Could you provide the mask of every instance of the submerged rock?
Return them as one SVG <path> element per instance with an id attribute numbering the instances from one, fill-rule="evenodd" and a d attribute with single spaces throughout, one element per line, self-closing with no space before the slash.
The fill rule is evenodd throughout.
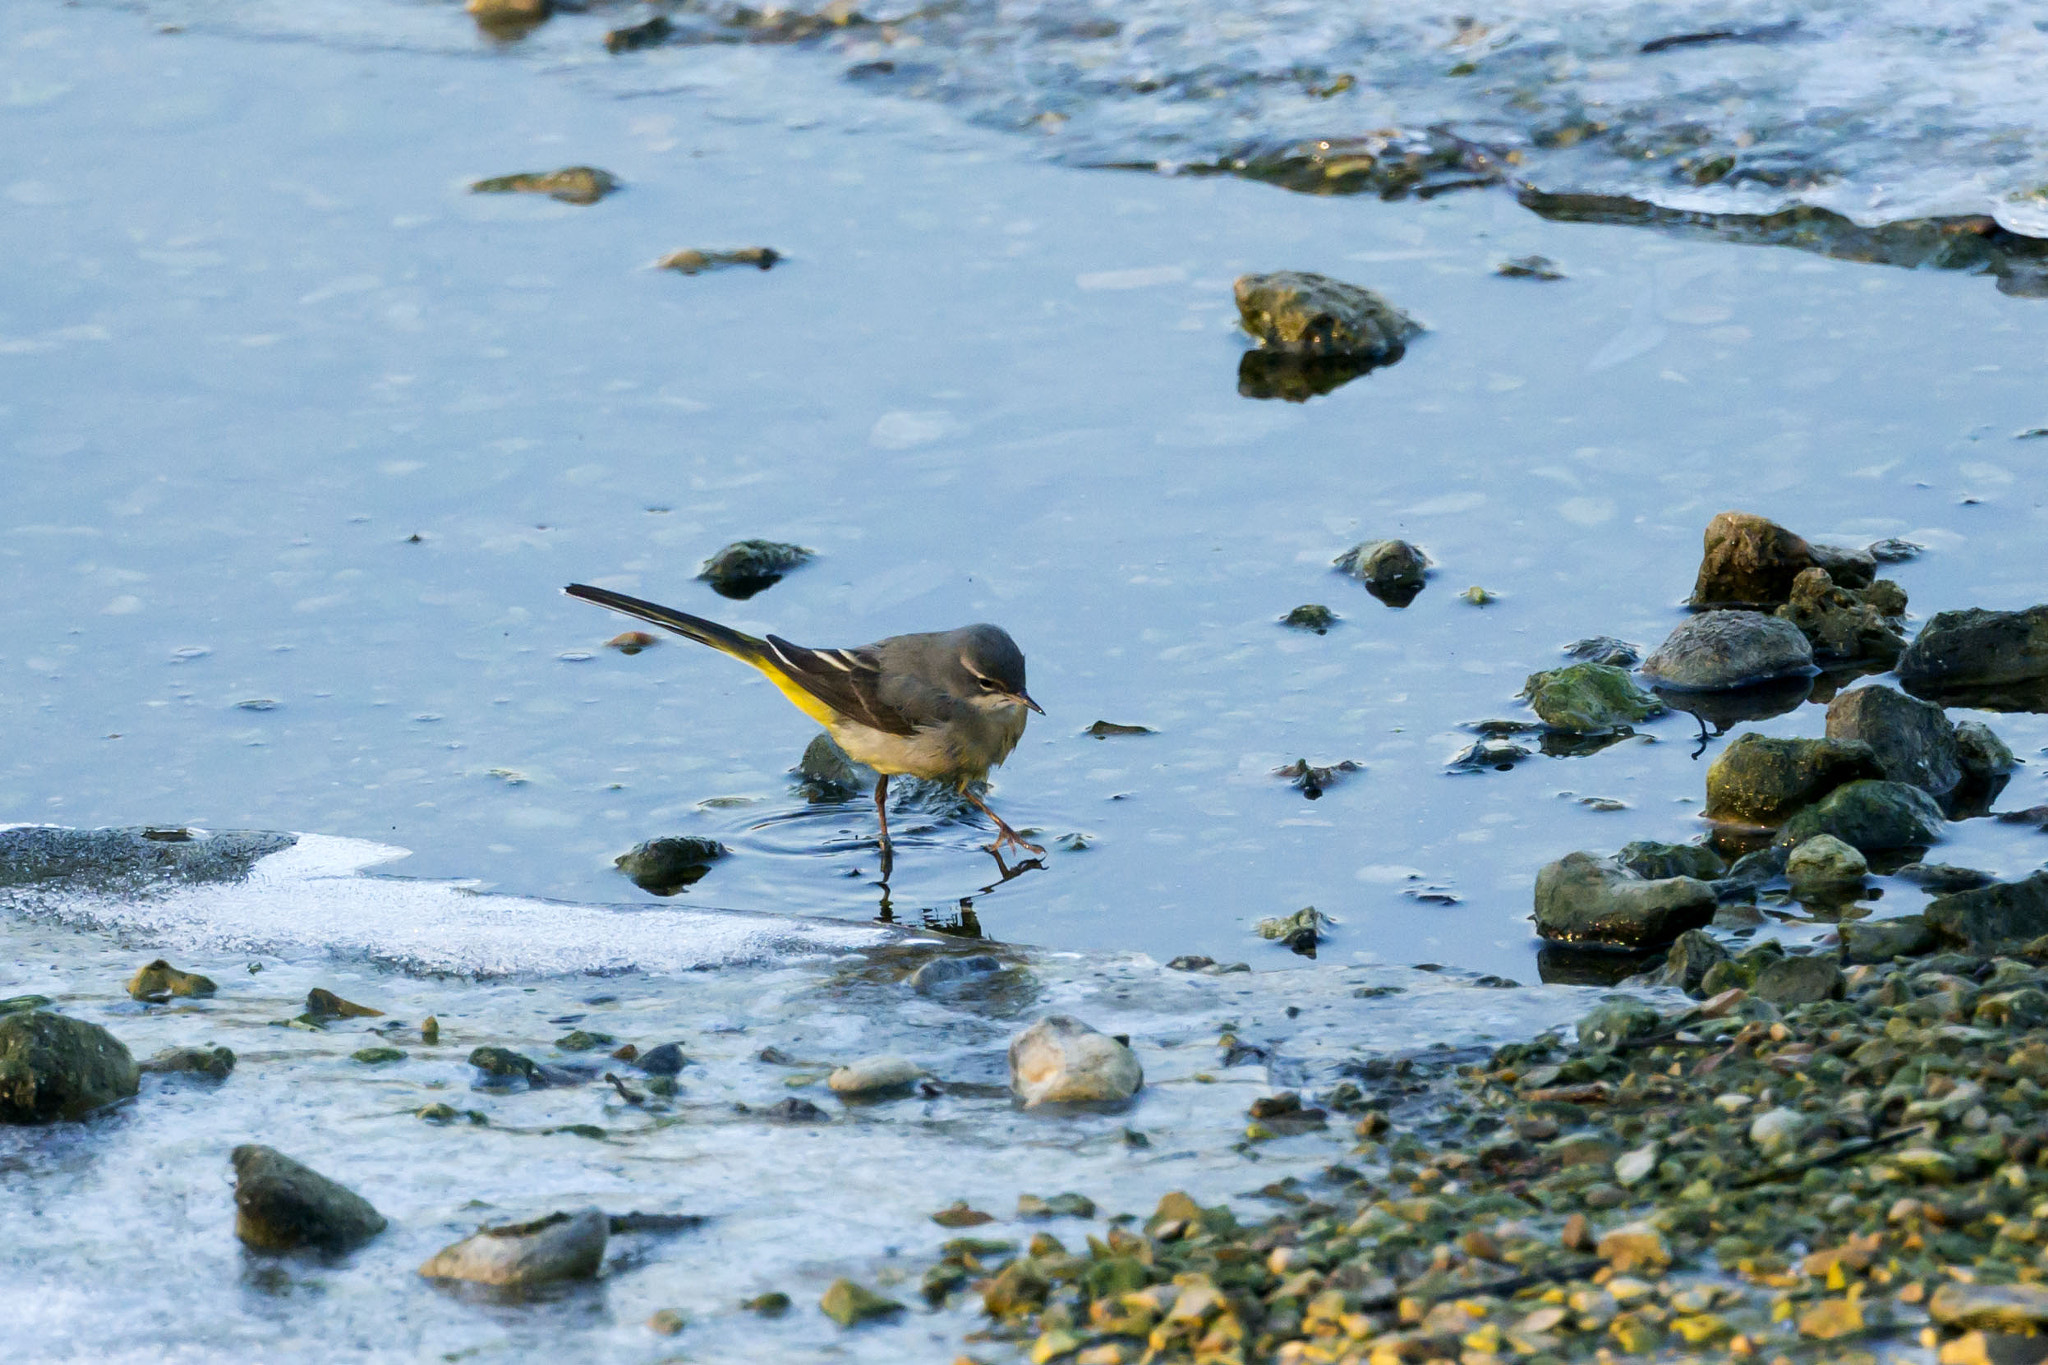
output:
<path id="1" fill-rule="evenodd" d="M 1620 668 L 1634 668 L 1642 659 L 1640 647 L 1607 635 L 1580 639 L 1565 646 L 1562 651 L 1568 656 L 1582 662 L 1608 665 Z"/>
<path id="2" fill-rule="evenodd" d="M 1495 274 L 1509 278 L 1525 278 L 1546 281 L 1561 280 L 1567 278 L 1552 260 L 1540 255 L 1530 255 L 1501 261 L 1495 268 Z"/>
<path id="3" fill-rule="evenodd" d="M 1636 684 L 1625 668 L 1601 663 L 1576 663 L 1563 668 L 1539 672 L 1528 676 L 1522 693 L 1538 716 L 1552 728 L 1579 733 L 1601 733 L 1623 728 L 1664 712 L 1665 706 L 1659 699 Z"/>
<path id="4" fill-rule="evenodd" d="M 907 978 L 910 988 L 920 994 L 930 995 L 948 993 L 991 980 L 1003 968 L 1000 960 L 988 953 L 966 956 L 941 955 L 922 964 Z"/>
<path id="5" fill-rule="evenodd" d="M 348 1251 L 384 1230 L 387 1221 L 369 1202 L 351 1190 L 267 1146 L 249 1144 L 236 1147 L 230 1156 L 235 1173 L 236 1236 L 249 1247 L 267 1251 L 284 1251 L 308 1247 L 334 1252 Z"/>
<path id="6" fill-rule="evenodd" d="M 1233 288 L 1243 328 L 1269 350 L 1311 357 L 1348 357 L 1384 364 L 1399 360 L 1408 341 L 1423 331 L 1421 325 L 1373 291 L 1313 273 L 1284 271 L 1240 276 Z"/>
<path id="7" fill-rule="evenodd" d="M 1847 782 L 1884 775 L 1871 746 L 1858 739 L 1775 738 L 1748 731 L 1731 741 L 1710 765 L 1706 777 L 1706 815 L 1709 819 L 1773 826 Z"/>
<path id="8" fill-rule="evenodd" d="M 1943 896 L 1932 901 L 1923 914 L 1927 924 L 1941 942 L 1981 956 L 2012 951 L 2048 933 L 2048 870 L 2016 882 L 2002 883 Z"/>
<path id="9" fill-rule="evenodd" d="M 1703 534 L 1703 556 L 1689 604 L 1696 608 L 1733 607 L 1772 609 L 1788 601 L 1794 581 L 1800 573 L 1817 565 L 1812 546 L 1802 538 L 1762 516 L 1729 510 L 1712 517 Z"/>
<path id="10" fill-rule="evenodd" d="M 815 557 L 813 550 L 798 545 L 748 538 L 729 544 L 704 563 L 698 576 L 722 596 L 738 600 L 748 599 L 780 581 L 782 577 Z"/>
<path id="11" fill-rule="evenodd" d="M 1419 548 L 1403 540 L 1377 540 L 1364 542 L 1343 553 L 1334 562 L 1337 568 L 1363 582 L 1370 593 L 1393 607 L 1406 607 L 1426 584 L 1426 570 L 1432 561 Z"/>
<path id="12" fill-rule="evenodd" d="M 580 205 L 594 204 L 619 188 L 619 182 L 606 171 L 586 166 L 573 166 L 546 173 L 520 173 L 480 180 L 469 186 L 473 193 L 540 193 L 563 202 Z M 480 13 L 477 5 L 521 5 L 528 0 L 471 0 L 471 13 Z M 539 17 L 546 17 L 546 6 L 543 0 L 539 8 Z"/>
<path id="13" fill-rule="evenodd" d="M 1805 636 L 1792 623 L 1762 613 L 1742 610 L 1713 610 L 1700 613 L 1681 624 L 1643 663 L 1642 676 L 1663 687 L 1706 691 L 1742 688 L 1770 680 L 1814 672 L 1812 649 Z"/>
<path id="14" fill-rule="evenodd" d="M 615 865 L 643 889 L 660 896 L 675 895 L 707 875 L 713 862 L 727 854 L 725 847 L 715 840 L 696 836 L 670 836 L 643 842 L 615 859 Z"/>
<path id="15" fill-rule="evenodd" d="M 105 1028 L 92 1023 L 34 1009 L 0 1016 L 0 1123 L 22 1124 L 81 1119 L 110 1104 L 138 1093 L 138 1069 L 128 1049 Z"/>
<path id="16" fill-rule="evenodd" d="M 783 258 L 780 253 L 768 247 L 750 247 L 730 250 L 683 249 L 667 255 L 656 263 L 656 269 L 670 269 L 686 275 L 694 275 L 722 268 L 753 267 L 766 272 Z"/>
<path id="17" fill-rule="evenodd" d="M 1825 569 L 1813 568 L 1802 572 L 1794 581 L 1788 602 L 1776 609 L 1776 615 L 1797 627 L 1808 639 L 1816 657 L 1838 660 L 1872 661 L 1890 666 L 1905 648 L 1905 637 L 1897 622 L 1906 605 L 1906 595 L 1894 582 L 1882 581 L 1859 593 L 1837 585 Z"/>
<path id="18" fill-rule="evenodd" d="M 1614 860 L 1585 852 L 1575 852 L 1540 869 L 1535 885 L 1535 921 L 1540 937 L 1556 941 L 1638 948 L 1666 945 L 1684 931 L 1703 927 L 1712 920 L 1717 902 L 1715 889 L 1700 879 L 1683 876 L 1648 881 Z"/>
<path id="19" fill-rule="evenodd" d="M 1866 854 L 1926 846 L 1941 839 L 1946 820 L 1941 808 L 1922 790 L 1905 784 L 1878 780 L 1858 780 L 1836 788 L 1817 804 L 1798 812 L 1785 822 L 1778 841 L 1794 847 L 1818 834 L 1830 834 Z"/>
<path id="20" fill-rule="evenodd" d="M 18 886 L 50 881 L 69 881 L 97 887 L 127 886 L 161 880 L 206 882 L 240 880 L 258 859 L 296 844 L 296 835 L 251 831 L 195 831 L 182 828 L 126 827 L 84 830 L 42 826 L 23 826 L 0 830 L 0 886 Z"/>
<path id="21" fill-rule="evenodd" d="M 1941 798 L 1961 783 L 1964 773 L 1957 733 L 1940 706 L 1910 697 L 1889 687 L 1872 684 L 1838 694 L 1826 708 L 1826 733 L 1830 738 L 1859 741 L 1869 746 L 1886 780 L 1908 783 Z"/>
<path id="22" fill-rule="evenodd" d="M 419 1274 L 426 1278 L 459 1280 L 508 1288 L 520 1288 L 595 1277 L 602 1263 L 609 1234 L 609 1220 L 601 1210 L 591 1206 L 576 1213 L 558 1212 L 530 1222 L 487 1228 L 440 1251 L 419 1267 Z"/>
<path id="23" fill-rule="evenodd" d="M 1130 1099 L 1144 1083 L 1141 1063 L 1127 1044 L 1067 1015 L 1048 1015 L 1013 1037 L 1007 1050 L 1011 1090 L 1028 1108 L 1049 1103 L 1119 1103 Z"/>
<path id="24" fill-rule="evenodd" d="M 902 1057 L 884 1053 L 862 1058 L 833 1070 L 828 1078 L 828 1086 L 834 1093 L 848 1097 L 872 1098 L 888 1094 L 908 1091 L 924 1073 L 916 1064 Z"/>
<path id="25" fill-rule="evenodd" d="M 2019 611 L 1962 610 L 1939 613 L 1925 625 L 1897 663 L 1897 673 L 1905 690 L 1922 698 L 2000 710 L 2048 710 L 2048 604 Z"/>
<path id="26" fill-rule="evenodd" d="M 131 998 L 143 1001 L 161 1001 L 174 997 L 201 997 L 216 994 L 217 986 L 209 977 L 176 969 L 164 959 L 157 959 L 140 968 L 126 985 Z"/>
<path id="27" fill-rule="evenodd" d="M 1819 834 L 1791 848 L 1785 870 L 1793 895 L 1801 901 L 1829 904 L 1852 900 L 1862 892 L 1869 867 L 1864 855 L 1852 846 L 1829 834 Z"/>
<path id="28" fill-rule="evenodd" d="M 225 1047 L 200 1048 L 202 1047 L 166 1047 L 138 1066 L 141 1072 L 162 1074 L 185 1072 L 201 1074 L 219 1080 L 230 1075 L 236 1062 L 235 1054 Z"/>

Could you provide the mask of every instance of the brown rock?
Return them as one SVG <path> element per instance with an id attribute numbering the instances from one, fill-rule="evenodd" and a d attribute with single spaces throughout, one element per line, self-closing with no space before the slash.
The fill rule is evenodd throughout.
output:
<path id="1" fill-rule="evenodd" d="M 1748 513 L 1731 511 L 1718 514 L 1709 523 L 1704 534 L 1704 552 L 1690 604 L 1695 607 L 1745 607 L 1771 609 L 1788 602 L 1795 578 L 1816 564 L 1812 547 L 1802 538 L 1763 517 Z"/>

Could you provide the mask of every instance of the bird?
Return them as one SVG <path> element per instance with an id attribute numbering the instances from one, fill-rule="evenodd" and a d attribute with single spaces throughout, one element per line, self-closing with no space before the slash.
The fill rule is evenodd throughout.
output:
<path id="1" fill-rule="evenodd" d="M 891 775 L 914 776 L 950 786 L 992 821 L 998 837 L 985 849 L 1000 858 L 1005 846 L 1043 855 L 1045 848 L 1027 841 L 998 816 L 971 787 L 1009 756 L 1022 737 L 1030 712 L 1045 713 L 1027 691 L 1025 657 L 1010 635 L 998 626 L 981 622 L 946 631 L 897 635 L 852 648 L 811 649 L 771 635 L 759 639 L 704 618 L 610 590 L 574 583 L 563 589 L 569 595 L 647 621 L 744 662 L 766 675 L 790 702 L 821 725 L 849 756 L 879 774 L 875 795 L 884 881 L 894 866 L 885 804 Z"/>

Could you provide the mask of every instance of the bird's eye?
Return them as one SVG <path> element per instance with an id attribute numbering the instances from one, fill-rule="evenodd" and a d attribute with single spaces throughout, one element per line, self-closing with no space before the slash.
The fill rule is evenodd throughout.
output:
<path id="1" fill-rule="evenodd" d="M 996 680 L 982 676 L 979 680 L 982 690 L 991 692 L 1001 690 L 1001 686 Z"/>

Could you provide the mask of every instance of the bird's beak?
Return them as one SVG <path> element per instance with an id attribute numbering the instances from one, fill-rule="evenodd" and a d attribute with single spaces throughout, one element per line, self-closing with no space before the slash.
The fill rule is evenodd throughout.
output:
<path id="1" fill-rule="evenodd" d="M 1041 715 L 1045 714 L 1044 710 L 1026 693 L 1020 690 L 1014 696 L 1032 711 Z"/>

